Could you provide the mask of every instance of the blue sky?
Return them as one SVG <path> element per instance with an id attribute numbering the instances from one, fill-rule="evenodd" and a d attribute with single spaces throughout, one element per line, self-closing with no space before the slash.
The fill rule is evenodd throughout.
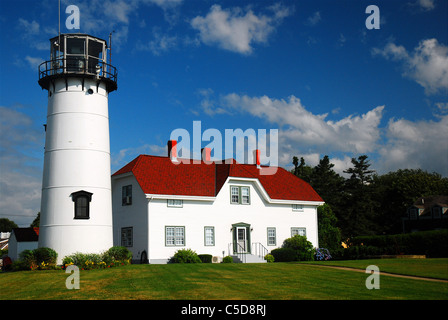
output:
<path id="1" fill-rule="evenodd" d="M 299 1 L 121 0 L 61 0 L 61 33 L 82 32 L 106 39 L 113 29 L 112 64 L 118 68 L 118 89 L 109 96 L 112 172 L 116 171 L 139 154 L 166 155 L 166 143 L 174 129 L 183 128 L 191 132 L 194 121 L 201 121 L 202 130 L 217 129 L 224 135 L 225 129 L 278 129 L 278 161 L 281 166 L 290 168 L 292 156 L 303 156 L 308 164 L 315 166 L 324 155 L 329 155 L 339 173 L 348 168 L 352 158 L 366 153 L 379 174 L 403 168 L 421 168 L 448 176 L 448 48 L 447 1 L 436 0 L 370 1 Z M 28 225 L 40 209 L 40 193 L 43 162 L 44 133 L 43 126 L 46 121 L 47 95 L 38 85 L 38 64 L 49 59 L 49 40 L 58 32 L 58 0 L 0 1 L 0 217 L 8 217 L 23 226 Z M 73 4 L 80 8 L 80 30 L 67 30 L 65 7 Z M 366 29 L 366 6 L 376 4 L 380 11 L 380 29 Z"/>

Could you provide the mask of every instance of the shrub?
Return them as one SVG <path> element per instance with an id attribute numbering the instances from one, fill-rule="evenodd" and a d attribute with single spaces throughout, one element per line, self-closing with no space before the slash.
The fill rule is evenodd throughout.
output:
<path id="1" fill-rule="evenodd" d="M 57 255 L 56 251 L 50 248 L 45 247 L 41 247 L 33 250 L 33 254 L 36 262 L 38 265 L 42 265 L 42 263 L 51 265 L 55 266 L 56 264 L 57 259 Z"/>
<path id="2" fill-rule="evenodd" d="M 194 251 L 190 249 L 181 249 L 177 251 L 176 251 L 174 255 L 169 261 L 169 263 L 202 263 L 201 259 L 198 256 L 195 251 Z"/>
<path id="3" fill-rule="evenodd" d="M 198 256 L 202 262 L 203 263 L 211 263 L 212 261 L 212 255 L 208 254 L 202 254 L 198 255 Z"/>
<path id="4" fill-rule="evenodd" d="M 332 256 L 330 254 L 329 250 L 325 248 L 318 248 L 317 250 L 316 248 L 315 260 L 320 261 L 328 260 L 332 259 Z"/>
<path id="5" fill-rule="evenodd" d="M 25 250 L 20 253 L 18 260 L 14 262 L 12 266 L 13 270 L 41 270 L 54 269 L 56 268 L 57 254 L 53 249 L 44 247 L 31 250 Z"/>
<path id="6" fill-rule="evenodd" d="M 343 259 L 360 259 L 375 255 L 383 255 L 418 254 L 433 258 L 444 257 L 448 257 L 448 230 L 436 230 L 432 231 L 424 231 L 406 234 L 366 236 L 359 236 L 351 239 L 349 248 L 343 250 Z"/>
<path id="7" fill-rule="evenodd" d="M 275 263 L 276 262 L 284 262 L 297 261 L 298 259 L 296 250 L 295 250 L 291 248 L 276 248 L 278 249 L 272 249 L 271 254 L 274 258 Z"/>
<path id="8" fill-rule="evenodd" d="M 102 254 L 90 253 L 83 253 L 77 252 L 71 255 L 64 257 L 62 263 L 64 268 L 70 265 L 74 265 L 78 266 L 81 270 L 99 269 L 129 264 L 132 257 L 132 253 L 126 248 L 117 246 L 111 248 Z"/>
<path id="9" fill-rule="evenodd" d="M 231 256 L 227 256 L 225 257 L 224 257 L 222 262 L 225 263 L 233 263 L 233 258 Z"/>
<path id="10" fill-rule="evenodd" d="M 114 261 L 119 261 L 121 262 L 130 260 L 132 257 L 132 253 L 130 250 L 123 246 L 113 246 L 104 254 L 106 254 Z"/>
<path id="11" fill-rule="evenodd" d="M 30 269 L 32 270 L 37 269 L 38 266 L 34 255 L 32 250 L 25 250 L 21 252 L 19 256 L 19 260 L 20 262 L 15 265 L 15 268 L 17 268 L 20 270 Z"/>
<path id="12" fill-rule="evenodd" d="M 297 255 L 297 260 L 302 261 L 310 261 L 314 260 L 314 256 L 315 250 L 311 242 L 307 240 L 306 236 L 304 236 L 296 235 L 292 237 L 284 240 L 282 248 L 289 248 L 295 250 L 295 251 Z"/>
<path id="13" fill-rule="evenodd" d="M 266 255 L 265 255 L 264 259 L 269 263 L 271 263 L 275 261 L 275 259 L 273 255 L 272 254 L 268 254 Z"/>

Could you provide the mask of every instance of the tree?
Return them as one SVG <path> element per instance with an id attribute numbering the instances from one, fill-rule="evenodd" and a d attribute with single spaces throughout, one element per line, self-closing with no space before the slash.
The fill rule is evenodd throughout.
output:
<path id="1" fill-rule="evenodd" d="M 372 186 L 373 197 L 377 200 L 379 204 L 377 222 L 383 226 L 382 233 L 389 234 L 402 233 L 402 222 L 401 218 L 406 215 L 407 209 L 419 198 L 434 195 L 448 195 L 448 178 L 443 178 L 439 173 L 429 173 L 420 169 L 400 169 L 380 176 L 376 175 L 373 177 Z"/>
<path id="2" fill-rule="evenodd" d="M 325 155 L 319 162 L 317 166 L 313 168 L 312 173 L 310 179 L 310 184 L 323 199 L 324 201 L 332 206 L 332 208 L 336 208 L 339 206 L 342 195 L 344 182 L 344 178 L 342 177 L 333 170 L 334 164 L 330 163 L 328 155 Z"/>
<path id="3" fill-rule="evenodd" d="M 305 161 L 303 157 L 300 158 L 300 165 L 298 157 L 294 156 L 293 159 L 294 168 L 292 171 L 293 174 L 307 182 L 310 182 L 310 178 L 312 171 L 312 167 L 309 166 L 305 164 Z"/>
<path id="4" fill-rule="evenodd" d="M 30 225 L 30 227 L 39 227 L 40 223 L 40 213 L 39 211 L 36 217 Z"/>
<path id="5" fill-rule="evenodd" d="M 10 220 L 6 218 L 0 218 L 0 232 L 11 232 L 13 228 L 17 228 L 18 227 L 17 224 Z"/>
<path id="6" fill-rule="evenodd" d="M 346 180 L 344 189 L 345 193 L 344 202 L 344 214 L 340 216 L 342 225 L 341 229 L 344 237 L 349 238 L 354 236 L 375 234 L 379 231 L 379 227 L 375 222 L 375 214 L 377 213 L 378 205 L 373 199 L 370 185 L 372 181 L 372 175 L 375 171 L 369 170 L 370 164 L 367 159 L 367 155 L 363 155 L 352 159 L 353 166 L 343 172 L 351 174 L 350 178 Z"/>
<path id="7" fill-rule="evenodd" d="M 337 251 L 337 249 L 341 248 L 341 233 L 340 229 L 336 226 L 338 221 L 329 204 L 325 204 L 317 208 L 318 218 L 318 227 L 319 243 L 319 247 L 323 248 L 327 248 L 331 253 Z"/>

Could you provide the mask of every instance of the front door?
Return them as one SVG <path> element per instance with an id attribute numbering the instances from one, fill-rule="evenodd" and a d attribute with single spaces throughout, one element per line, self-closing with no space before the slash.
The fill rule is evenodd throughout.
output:
<path id="1" fill-rule="evenodd" d="M 239 253 L 243 253 L 247 252 L 247 242 L 246 227 L 237 227 L 237 252 Z"/>

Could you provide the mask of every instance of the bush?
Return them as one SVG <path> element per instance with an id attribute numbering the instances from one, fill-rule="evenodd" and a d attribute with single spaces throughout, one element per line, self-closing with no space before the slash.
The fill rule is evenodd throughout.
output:
<path id="1" fill-rule="evenodd" d="M 299 261 L 310 261 L 314 260 L 314 256 L 315 250 L 311 242 L 307 240 L 306 236 L 305 236 L 296 235 L 292 237 L 284 240 L 284 242 L 282 248 L 288 248 L 293 249 L 296 253 L 298 262 Z"/>
<path id="2" fill-rule="evenodd" d="M 126 261 L 129 262 L 132 257 L 132 253 L 130 250 L 123 246 L 113 246 L 104 254 L 111 258 L 114 261 L 118 261 L 122 262 Z"/>
<path id="3" fill-rule="evenodd" d="M 194 251 L 190 249 L 181 249 L 177 251 L 176 251 L 173 257 L 170 258 L 169 263 L 202 263 L 201 259 L 198 256 L 195 251 Z"/>
<path id="4" fill-rule="evenodd" d="M 25 250 L 20 253 L 19 259 L 12 264 L 12 269 L 17 271 L 20 270 L 43 270 L 54 269 L 56 268 L 57 254 L 53 249 L 44 247 L 31 250 Z"/>
<path id="5" fill-rule="evenodd" d="M 433 231 L 425 231 L 406 234 L 387 235 L 367 236 L 359 236 L 351 239 L 349 248 L 343 250 L 343 259 L 361 259 L 376 255 L 391 255 L 408 254 L 425 255 L 432 258 L 448 257 L 448 230 L 435 230 Z"/>
<path id="6" fill-rule="evenodd" d="M 33 249 L 33 254 L 37 264 L 40 265 L 43 263 L 45 264 L 56 265 L 57 257 L 57 255 L 56 251 L 50 248 L 45 247 L 41 247 L 34 250 Z"/>
<path id="7" fill-rule="evenodd" d="M 231 256 L 227 256 L 225 257 L 224 257 L 222 262 L 225 263 L 233 263 L 233 258 Z"/>
<path id="8" fill-rule="evenodd" d="M 82 270 L 98 269 L 114 267 L 115 266 L 131 264 L 132 253 L 125 247 L 116 246 L 112 247 L 102 254 L 88 253 L 87 254 L 83 253 L 77 252 L 71 255 L 64 257 L 62 263 L 64 268 L 70 265 L 76 265 Z"/>
<path id="9" fill-rule="evenodd" d="M 271 254 L 274 258 L 275 263 L 276 262 L 284 262 L 297 261 L 298 259 L 296 250 L 295 250 L 291 248 L 276 248 L 278 249 L 272 249 Z"/>
<path id="10" fill-rule="evenodd" d="M 269 263 L 271 263 L 275 261 L 275 259 L 273 255 L 272 254 L 268 254 L 266 255 L 265 255 L 264 259 Z"/>
<path id="11" fill-rule="evenodd" d="M 317 250 L 316 248 L 315 260 L 320 261 L 324 261 L 332 259 L 332 257 L 330 254 L 329 250 L 325 248 L 318 248 Z"/>
<path id="12" fill-rule="evenodd" d="M 198 255 L 198 256 L 202 262 L 203 263 L 211 263 L 212 261 L 212 255 L 208 254 L 202 254 Z"/>

